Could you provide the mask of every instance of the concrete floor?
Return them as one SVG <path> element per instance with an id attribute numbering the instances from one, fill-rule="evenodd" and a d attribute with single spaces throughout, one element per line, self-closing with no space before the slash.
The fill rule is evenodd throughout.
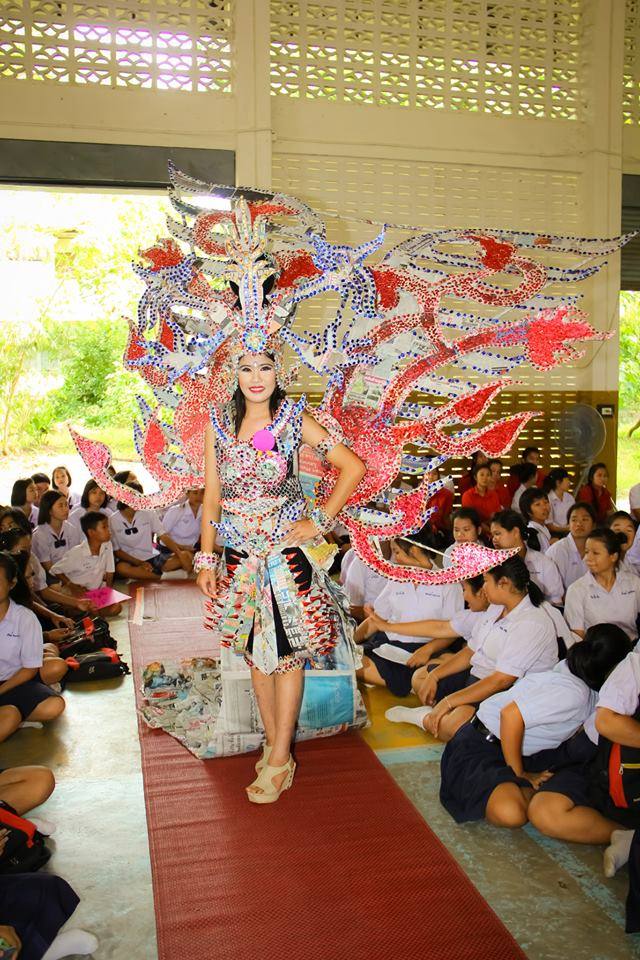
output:
<path id="1" fill-rule="evenodd" d="M 70 686 L 65 695 L 68 710 L 58 723 L 45 730 L 22 730 L 0 747 L 0 766 L 39 763 L 48 765 L 56 772 L 57 788 L 40 812 L 57 823 L 54 855 L 47 869 L 68 879 L 82 900 L 70 924 L 93 931 L 100 939 L 96 960 L 156 960 L 155 922 L 132 677 L 117 681 Z M 601 849 L 556 843 L 541 837 L 535 830 L 500 831 L 484 823 L 457 826 L 438 803 L 440 747 L 415 728 L 388 725 L 383 711 L 392 701 L 387 691 L 367 690 L 365 695 L 373 722 L 364 736 L 393 776 L 520 943 L 531 960 L 640 960 L 640 937 L 624 935 L 624 905 L 628 876 L 625 869 L 611 882 L 602 876 Z M 124 616 L 111 624 L 123 657 L 130 663 L 127 625 Z M 437 902 L 425 905 L 425 960 L 428 956 L 428 910 L 437 908 Z"/>

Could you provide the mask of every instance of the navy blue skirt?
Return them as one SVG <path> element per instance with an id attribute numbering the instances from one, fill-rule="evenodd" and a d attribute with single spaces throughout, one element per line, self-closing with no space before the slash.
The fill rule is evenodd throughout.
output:
<path id="1" fill-rule="evenodd" d="M 73 913 L 79 902 L 79 898 L 65 880 L 59 877 L 43 873 L 28 873 L 0 877 L 0 925 L 13 926 L 22 942 L 21 960 L 41 960 L 62 927 Z"/>
<path id="2" fill-rule="evenodd" d="M 33 679 L 17 686 L 0 696 L 0 707 L 7 706 L 13 706 L 19 710 L 23 721 L 33 712 L 40 703 L 52 696 L 58 695 L 52 689 L 38 680 Z"/>
<path id="3" fill-rule="evenodd" d="M 404 664 L 393 662 L 375 653 L 375 648 L 384 643 L 389 643 L 410 653 L 414 653 L 427 642 L 426 638 L 417 642 L 408 642 L 390 641 L 386 633 L 378 631 L 369 638 L 363 645 L 364 653 L 369 657 L 376 667 L 386 686 L 395 696 L 404 697 L 411 693 L 411 684 L 413 675 L 419 667 L 409 667 Z M 460 649 L 464 642 L 461 637 L 453 641 L 449 650 L 455 652 Z M 454 689 L 449 689 L 446 693 L 452 693 Z M 444 684 L 452 678 L 445 678 Z"/>

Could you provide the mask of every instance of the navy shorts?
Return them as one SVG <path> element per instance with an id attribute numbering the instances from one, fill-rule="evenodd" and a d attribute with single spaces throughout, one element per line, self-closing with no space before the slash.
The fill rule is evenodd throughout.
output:
<path id="1" fill-rule="evenodd" d="M 478 678 L 472 675 L 469 668 L 441 679 L 438 682 L 435 699 L 435 703 L 438 703 L 446 697 L 478 682 Z M 435 665 L 428 669 L 435 669 Z"/>
<path id="2" fill-rule="evenodd" d="M 52 696 L 57 696 L 52 689 L 38 680 L 34 679 L 13 688 L 5 694 L 0 695 L 0 707 L 9 706 L 17 707 L 24 721 L 31 714 L 40 703 Z"/>
<path id="3" fill-rule="evenodd" d="M 145 561 L 152 566 L 154 573 L 161 575 L 165 565 L 170 556 L 172 556 L 171 552 L 159 553 L 149 558 Z"/>

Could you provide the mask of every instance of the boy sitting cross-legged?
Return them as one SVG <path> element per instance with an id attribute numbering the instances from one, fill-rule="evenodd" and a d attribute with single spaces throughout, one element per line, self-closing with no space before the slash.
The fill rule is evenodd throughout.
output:
<path id="1" fill-rule="evenodd" d="M 80 524 L 85 537 L 85 541 L 69 550 L 51 569 L 52 574 L 62 582 L 64 591 L 81 598 L 87 591 L 105 586 L 112 587 L 115 569 L 114 555 L 108 519 L 105 515 L 96 511 L 88 511 L 81 517 Z M 118 615 L 122 608 L 121 604 L 115 603 L 100 609 L 101 616 Z"/>

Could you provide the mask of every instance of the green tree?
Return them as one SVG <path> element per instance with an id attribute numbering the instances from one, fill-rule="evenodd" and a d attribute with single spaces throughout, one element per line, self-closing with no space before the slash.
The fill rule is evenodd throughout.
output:
<path id="1" fill-rule="evenodd" d="M 636 419 L 640 414 L 640 294 L 635 292 L 622 291 L 620 301 L 620 373 L 619 382 L 621 415 L 625 419 Z"/>

